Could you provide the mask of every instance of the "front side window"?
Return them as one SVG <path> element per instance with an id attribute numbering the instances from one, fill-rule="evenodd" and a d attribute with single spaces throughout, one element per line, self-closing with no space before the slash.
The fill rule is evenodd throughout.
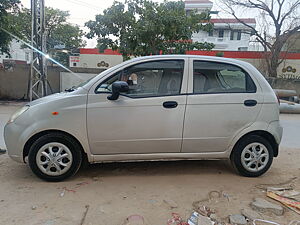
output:
<path id="1" fill-rule="evenodd" d="M 193 76 L 193 82 L 194 86 L 193 89 L 194 93 L 198 94 L 203 93 L 235 93 L 256 92 L 256 87 L 253 81 L 249 75 L 244 70 L 237 66 L 232 65 L 223 63 L 211 62 L 198 61 L 194 61 Z"/>
<path id="2" fill-rule="evenodd" d="M 110 92 L 112 83 L 116 81 L 124 81 L 128 83 L 129 87 L 129 91 L 123 94 L 130 97 L 150 97 L 171 95 L 175 95 L 180 94 L 183 75 L 184 65 L 184 60 L 164 60 L 160 61 L 154 61 L 143 63 L 137 64 L 130 67 L 124 69 L 118 72 L 100 84 L 96 89 L 96 93 Z"/>

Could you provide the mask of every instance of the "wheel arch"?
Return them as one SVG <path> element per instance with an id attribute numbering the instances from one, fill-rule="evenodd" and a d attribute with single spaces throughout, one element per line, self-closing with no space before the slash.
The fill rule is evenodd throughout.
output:
<path id="1" fill-rule="evenodd" d="M 273 156 L 276 157 L 278 156 L 279 145 L 277 143 L 274 136 L 270 133 L 268 131 L 262 130 L 256 130 L 247 133 L 240 137 L 236 143 L 234 145 L 231 151 L 230 158 L 236 145 L 240 142 L 246 137 L 250 135 L 255 135 L 260 136 L 264 138 L 269 142 L 272 147 L 273 151 Z"/>
<path id="2" fill-rule="evenodd" d="M 77 142 L 81 148 L 82 153 L 85 158 L 87 158 L 87 155 L 83 147 L 83 146 L 77 138 L 69 133 L 61 130 L 50 129 L 52 130 L 47 130 L 41 131 L 35 134 L 28 139 L 25 144 L 23 150 L 23 160 L 25 163 L 25 158 L 28 156 L 31 145 L 39 138 L 47 134 L 54 133 L 60 133 L 68 136 Z"/>

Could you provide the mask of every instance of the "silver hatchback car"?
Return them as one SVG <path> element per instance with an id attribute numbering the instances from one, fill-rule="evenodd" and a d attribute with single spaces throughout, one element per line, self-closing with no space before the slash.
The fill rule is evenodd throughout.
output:
<path id="1" fill-rule="evenodd" d="M 251 64 L 237 60 L 215 57 L 184 55 L 166 55 L 135 58 L 107 70 L 80 86 L 30 102 L 13 114 L 5 127 L 5 141 L 10 157 L 19 162 L 28 162 L 31 169 L 39 177 L 48 181 L 60 181 L 75 174 L 85 159 L 90 163 L 120 161 L 207 159 L 230 159 L 235 169 L 242 175 L 251 177 L 260 176 L 270 168 L 274 157 L 278 156 L 278 148 L 282 135 L 282 128 L 279 122 L 279 107 L 277 98 L 270 86 L 261 74 Z"/>

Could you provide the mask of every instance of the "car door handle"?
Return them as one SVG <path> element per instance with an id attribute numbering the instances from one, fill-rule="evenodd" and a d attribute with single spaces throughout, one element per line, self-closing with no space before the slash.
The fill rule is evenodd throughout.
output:
<path id="1" fill-rule="evenodd" d="M 250 107 L 254 106 L 258 103 L 257 102 L 256 100 L 249 99 L 251 100 L 246 100 L 244 101 L 244 105 Z"/>
<path id="2" fill-rule="evenodd" d="M 166 108 L 176 108 L 178 105 L 179 104 L 175 101 L 167 101 L 163 103 L 163 107 Z"/>

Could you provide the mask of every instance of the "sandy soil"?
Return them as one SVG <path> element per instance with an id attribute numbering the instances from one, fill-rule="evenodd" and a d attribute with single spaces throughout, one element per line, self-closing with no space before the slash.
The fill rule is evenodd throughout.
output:
<path id="1" fill-rule="evenodd" d="M 206 199 L 209 192 L 214 190 L 222 192 L 228 197 L 215 198 L 209 202 L 203 203 L 215 209 L 218 218 L 227 221 L 228 214 L 239 214 L 241 209 L 248 208 L 254 197 L 262 197 L 267 199 L 265 191 L 254 187 L 259 184 L 274 184 L 283 182 L 295 177 L 299 178 L 293 182 L 295 189 L 300 191 L 300 160 L 299 154 L 300 148 L 300 115 L 282 115 L 282 120 L 285 131 L 279 157 L 275 159 L 272 167 L 268 173 L 258 178 L 247 178 L 236 175 L 227 161 L 189 161 L 167 162 L 117 163 L 92 165 L 88 169 L 83 169 L 73 178 L 61 183 L 48 183 L 40 180 L 32 174 L 27 165 L 19 164 L 13 161 L 6 155 L 0 155 L 0 209 L 1 213 L 0 224 L 7 225 L 12 224 L 33 225 L 37 224 L 48 225 L 62 224 L 79 225 L 86 210 L 85 206 L 90 205 L 84 223 L 86 225 L 121 225 L 126 217 L 133 214 L 143 215 L 148 225 L 165 225 L 173 212 L 177 212 L 186 220 L 193 211 L 192 202 L 199 200 Z M 6 106 L 0 105 L 0 147 L 4 147 L 2 135 L 3 127 L 11 112 L 19 106 L 13 105 Z M 300 219 L 299 215 L 285 208 L 284 216 L 272 216 L 262 215 L 267 219 L 286 225 L 293 219 Z M 173 209 L 163 201 L 175 202 L 178 207 Z"/>

